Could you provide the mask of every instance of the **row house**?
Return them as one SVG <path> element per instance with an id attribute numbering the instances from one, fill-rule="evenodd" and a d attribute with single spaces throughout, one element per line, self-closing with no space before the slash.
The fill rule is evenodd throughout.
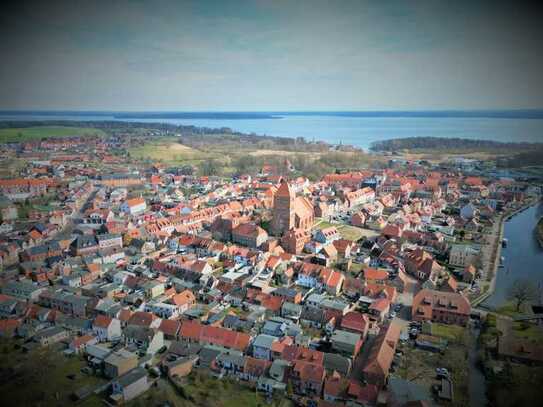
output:
<path id="1" fill-rule="evenodd" d="M 47 290 L 39 294 L 39 300 L 42 305 L 49 308 L 58 310 L 65 314 L 85 318 L 96 302 L 96 300 L 90 297 L 79 295 L 70 294 L 70 293 Z"/>
<path id="2" fill-rule="evenodd" d="M 412 311 L 412 318 L 417 321 L 429 321 L 466 326 L 471 310 L 471 306 L 469 301 L 464 295 L 457 293 L 423 289 L 417 293 L 413 300 Z"/>

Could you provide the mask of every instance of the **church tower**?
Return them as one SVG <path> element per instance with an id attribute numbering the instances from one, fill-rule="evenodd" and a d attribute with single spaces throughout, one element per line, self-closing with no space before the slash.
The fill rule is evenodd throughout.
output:
<path id="1" fill-rule="evenodd" d="M 273 215 L 272 224 L 272 233 L 276 236 L 281 236 L 289 230 L 295 228 L 295 201 L 296 197 L 294 192 L 287 182 L 283 179 L 274 197 Z"/>

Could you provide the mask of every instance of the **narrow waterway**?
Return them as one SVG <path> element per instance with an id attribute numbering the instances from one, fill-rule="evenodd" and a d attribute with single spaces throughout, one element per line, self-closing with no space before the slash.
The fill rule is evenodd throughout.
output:
<path id="1" fill-rule="evenodd" d="M 468 348 L 469 384 L 469 392 L 470 406 L 475 407 L 482 407 L 487 406 L 488 402 L 486 394 L 486 379 L 483 373 L 480 369 L 477 363 L 478 339 L 480 333 L 480 329 L 472 326 L 470 329 L 470 343 Z"/>
<path id="2" fill-rule="evenodd" d="M 511 219 L 505 223 L 504 237 L 508 239 L 507 247 L 502 250 L 502 255 L 504 258 L 504 267 L 498 269 L 495 290 L 493 294 L 486 300 L 482 303 L 485 307 L 496 308 L 504 305 L 507 301 L 507 292 L 509 287 L 518 279 L 527 279 L 533 282 L 536 287 L 539 283 L 543 288 L 543 251 L 536 238 L 534 233 L 534 229 L 538 220 L 543 214 L 543 204 L 539 203 L 516 215 Z"/>

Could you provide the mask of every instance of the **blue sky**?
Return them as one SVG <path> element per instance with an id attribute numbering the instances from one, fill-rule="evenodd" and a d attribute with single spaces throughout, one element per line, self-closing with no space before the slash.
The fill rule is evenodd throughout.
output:
<path id="1" fill-rule="evenodd" d="M 6 57 L 0 66 L 0 109 L 147 110 L 357 110 L 543 108 L 542 57 L 543 30 L 539 25 L 540 10 L 498 1 L 464 2 L 434 1 L 289 1 L 285 0 L 221 1 L 74 1 L 12 3 L 0 17 L 0 52 Z"/>

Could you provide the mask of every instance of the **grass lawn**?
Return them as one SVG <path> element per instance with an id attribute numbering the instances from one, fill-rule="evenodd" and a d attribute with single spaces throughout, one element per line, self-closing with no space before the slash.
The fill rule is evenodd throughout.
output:
<path id="1" fill-rule="evenodd" d="M 144 159 L 159 160 L 166 163 L 173 164 L 192 163 L 192 164 L 200 162 L 204 160 L 222 158 L 218 154 L 212 153 L 207 153 L 181 144 L 173 140 L 165 138 L 160 139 L 160 140 L 140 146 L 129 149 L 131 157 L 139 159 Z"/>
<path id="2" fill-rule="evenodd" d="M 449 325 L 436 323 L 432 323 L 431 327 L 431 331 L 433 336 L 437 336 L 451 341 L 457 341 L 462 339 L 465 331 L 465 328 L 455 325 Z"/>
<path id="3" fill-rule="evenodd" d="M 23 406 L 38 405 L 71 405 L 70 395 L 75 391 L 83 387 L 89 386 L 93 389 L 106 382 L 95 376 L 82 374 L 79 370 L 87 364 L 77 356 L 66 357 L 57 350 L 52 348 L 46 348 L 36 349 L 28 353 L 24 353 L 19 349 L 14 349 L 14 343 L 2 341 L 0 355 L 0 394 L 10 396 L 5 405 Z M 87 406 L 100 405 L 100 400 L 98 396 L 92 395 L 83 404 Z M 67 377 L 72 374 L 76 375 L 73 380 Z"/>
<path id="4" fill-rule="evenodd" d="M 516 306 L 511 302 L 509 302 L 504 305 L 496 310 L 496 313 L 508 316 L 513 317 L 513 318 L 518 316 L 523 315 L 523 308 L 521 307 L 519 311 L 516 310 Z"/>
<path id="5" fill-rule="evenodd" d="M 365 230 L 357 227 L 345 224 L 333 224 L 324 220 L 320 218 L 317 218 L 314 227 L 315 228 L 320 230 L 332 226 L 336 228 L 343 238 L 349 240 L 353 241 L 357 241 L 365 235 Z"/>
<path id="6" fill-rule="evenodd" d="M 530 341 L 538 343 L 543 345 L 543 329 L 539 326 L 529 322 L 520 322 L 518 321 L 513 323 L 513 332 L 516 338 L 522 338 L 529 339 Z"/>
<path id="7" fill-rule="evenodd" d="M 18 128 L 10 128 L 0 129 L 0 143 L 15 142 L 44 139 L 43 138 L 65 137 L 91 135 L 105 136 L 106 134 L 102 130 L 93 128 L 56 126 L 36 126 L 38 127 Z"/>

